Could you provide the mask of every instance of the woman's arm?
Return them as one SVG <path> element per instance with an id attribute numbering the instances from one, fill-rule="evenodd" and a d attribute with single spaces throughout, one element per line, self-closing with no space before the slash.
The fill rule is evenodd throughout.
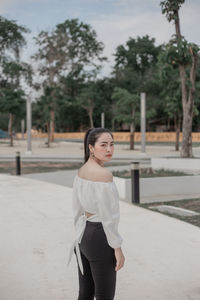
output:
<path id="1" fill-rule="evenodd" d="M 122 243 L 123 240 L 118 231 L 118 226 L 120 218 L 119 197 L 118 192 L 114 183 L 110 182 L 111 183 L 105 183 L 99 184 L 98 194 L 97 201 L 97 212 L 99 216 L 101 219 L 102 223 L 107 239 L 108 243 L 112 248 L 116 249 L 121 247 Z"/>
<path id="2" fill-rule="evenodd" d="M 78 192 L 76 188 L 76 184 L 73 184 L 72 201 L 72 207 L 74 218 L 74 226 L 76 227 L 77 222 L 79 217 L 84 213 L 83 207 L 81 206 L 80 201 L 78 197 Z"/>

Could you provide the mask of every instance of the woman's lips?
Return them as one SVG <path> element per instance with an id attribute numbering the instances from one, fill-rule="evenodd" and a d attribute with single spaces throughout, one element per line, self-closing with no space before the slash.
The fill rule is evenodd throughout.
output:
<path id="1" fill-rule="evenodd" d="M 113 155 L 109 154 L 105 156 L 110 157 Z"/>

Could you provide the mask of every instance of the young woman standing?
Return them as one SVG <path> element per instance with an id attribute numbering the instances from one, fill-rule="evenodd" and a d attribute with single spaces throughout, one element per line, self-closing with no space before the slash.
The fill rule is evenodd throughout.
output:
<path id="1" fill-rule="evenodd" d="M 122 239 L 118 232 L 118 225 L 120 217 L 119 202 L 119 196 L 117 188 L 113 181 L 112 174 L 108 169 L 104 168 L 104 163 L 111 160 L 114 150 L 113 134 L 107 129 L 103 128 L 90 128 L 85 134 L 84 141 L 85 161 L 82 167 L 78 170 L 78 174 L 75 176 L 73 186 L 73 204 L 74 222 L 76 235 L 74 244 L 72 246 L 69 257 L 68 265 L 74 252 L 76 255 L 78 267 L 79 285 L 79 293 L 78 300 L 93 300 L 95 296 L 95 300 L 114 300 L 116 285 L 116 272 L 123 267 L 125 259 L 121 247 Z"/>

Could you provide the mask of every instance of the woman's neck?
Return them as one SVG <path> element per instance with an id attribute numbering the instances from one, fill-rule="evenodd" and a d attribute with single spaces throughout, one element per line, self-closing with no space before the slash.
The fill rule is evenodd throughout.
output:
<path id="1" fill-rule="evenodd" d="M 104 167 L 104 162 L 94 157 L 92 158 L 93 157 L 89 157 L 88 162 L 93 164 L 97 164 L 101 166 L 102 167 Z"/>

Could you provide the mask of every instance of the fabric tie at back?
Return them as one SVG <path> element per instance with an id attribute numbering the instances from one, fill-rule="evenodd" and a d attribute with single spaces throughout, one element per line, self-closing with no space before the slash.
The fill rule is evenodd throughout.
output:
<path id="1" fill-rule="evenodd" d="M 99 216 L 97 214 L 91 215 L 93 216 L 88 217 L 84 214 L 85 215 L 81 215 L 78 220 L 76 226 L 76 236 L 75 240 L 70 249 L 68 261 L 67 265 L 69 265 L 71 261 L 73 252 L 75 246 L 76 250 L 78 262 L 82 275 L 84 275 L 84 272 L 81 257 L 80 251 L 79 244 L 81 241 L 86 225 L 86 221 L 95 222 L 100 222 Z"/>

